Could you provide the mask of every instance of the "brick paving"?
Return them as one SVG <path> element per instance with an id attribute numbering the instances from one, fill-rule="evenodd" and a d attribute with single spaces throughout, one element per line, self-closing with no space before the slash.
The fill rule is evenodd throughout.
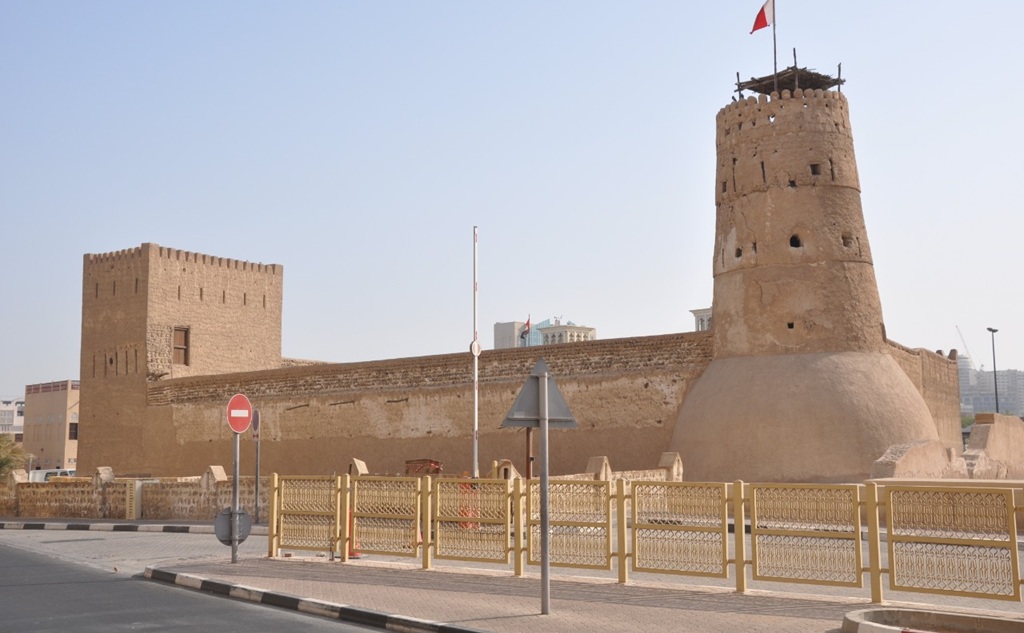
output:
<path id="1" fill-rule="evenodd" d="M 475 630 L 502 633 L 538 633 L 586 630 L 594 633 L 627 631 L 672 632 L 838 632 L 846 613 L 870 606 L 862 590 L 847 591 L 809 586 L 782 586 L 779 591 L 754 589 L 740 595 L 727 586 L 703 586 L 700 578 L 660 577 L 652 582 L 648 576 L 621 586 L 611 577 L 576 576 L 571 570 L 552 570 L 550 615 L 541 615 L 539 570 L 531 567 L 524 578 L 513 577 L 510 568 L 472 568 L 439 562 L 433 570 L 422 570 L 416 565 L 371 556 L 344 564 L 313 556 L 267 559 L 265 527 L 239 546 L 238 563 L 230 563 L 230 548 L 219 543 L 208 529 L 198 526 L 195 532 L 179 533 L 156 531 L 116 532 L 105 529 L 59 531 L 60 525 L 48 525 L 48 529 L 18 529 L 0 521 L 0 544 L 39 552 L 133 576 L 142 575 L 147 568 L 180 578 L 202 579 L 255 590 L 430 621 L 422 630 L 442 631 L 436 623 L 448 623 L 455 630 Z M 912 596 L 918 609 L 925 603 L 938 610 L 995 615 L 1018 619 L 1024 631 L 1024 611 L 1020 603 L 985 600 L 967 601 L 923 594 Z"/>

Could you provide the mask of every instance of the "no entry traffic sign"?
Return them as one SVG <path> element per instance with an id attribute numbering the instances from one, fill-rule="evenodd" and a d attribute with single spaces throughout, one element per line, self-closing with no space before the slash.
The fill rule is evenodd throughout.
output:
<path id="1" fill-rule="evenodd" d="M 229 426 L 235 433 L 240 434 L 248 430 L 252 420 L 253 410 L 250 400 L 244 394 L 235 394 L 229 401 L 227 409 L 227 418 Z"/>

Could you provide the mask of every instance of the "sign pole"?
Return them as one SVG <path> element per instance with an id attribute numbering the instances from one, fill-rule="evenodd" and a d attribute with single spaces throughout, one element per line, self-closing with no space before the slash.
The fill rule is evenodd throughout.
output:
<path id="1" fill-rule="evenodd" d="M 238 557 L 239 513 L 239 492 L 238 488 L 239 470 L 240 442 L 240 433 L 234 433 L 234 455 L 232 505 L 231 530 L 231 563 L 237 563 Z"/>
<path id="2" fill-rule="evenodd" d="M 256 408 L 253 413 L 253 418 L 252 425 L 256 447 L 255 485 L 254 492 L 254 523 L 258 525 L 260 514 L 260 498 L 259 494 L 260 480 L 260 464 L 261 460 L 260 449 L 261 445 L 260 424 L 260 412 Z"/>
<path id="3" fill-rule="evenodd" d="M 227 410 L 227 418 L 228 424 L 234 436 L 233 449 L 233 471 L 232 504 L 230 511 L 230 525 L 231 563 L 237 563 L 238 545 L 243 539 L 239 523 L 240 519 L 239 489 L 240 435 L 248 430 L 253 418 L 253 410 L 251 402 L 244 394 L 236 394 L 229 400 Z"/>
<path id="4" fill-rule="evenodd" d="M 549 429 L 553 426 L 557 429 L 569 429 L 579 427 L 577 423 L 543 359 L 539 359 L 520 391 L 500 428 L 525 427 L 529 430 L 538 426 L 541 432 L 540 443 L 540 492 L 539 496 L 541 568 L 541 614 L 546 615 L 550 613 L 550 544 L 549 470 Z"/>
<path id="5" fill-rule="evenodd" d="M 540 379 L 540 422 L 541 436 L 540 440 L 541 464 L 540 500 L 541 526 L 541 612 L 544 616 L 550 613 L 550 537 L 549 494 L 549 449 L 548 434 L 549 428 L 548 373 L 544 372 Z"/>

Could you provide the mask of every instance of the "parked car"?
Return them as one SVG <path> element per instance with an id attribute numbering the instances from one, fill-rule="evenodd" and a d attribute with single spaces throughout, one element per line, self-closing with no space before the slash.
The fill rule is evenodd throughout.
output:
<path id="1" fill-rule="evenodd" d="M 77 471 L 73 469 L 38 469 L 29 472 L 29 481 L 38 483 L 49 482 L 52 477 L 74 477 Z"/>

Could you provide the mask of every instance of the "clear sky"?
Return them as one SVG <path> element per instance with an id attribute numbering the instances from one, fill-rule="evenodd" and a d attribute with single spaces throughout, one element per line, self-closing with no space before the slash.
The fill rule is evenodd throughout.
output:
<path id="1" fill-rule="evenodd" d="M 772 30 L 748 34 L 762 0 L 696 3 L 673 0 L 198 1 L 0 0 L 0 297 L 0 397 L 21 396 L 25 384 L 79 377 L 82 254 L 119 250 L 148 242 L 218 256 L 285 265 L 283 353 L 287 357 L 346 362 L 466 351 L 472 338 L 472 228 L 479 225 L 480 339 L 491 348 L 494 322 L 561 317 L 595 328 L 602 339 L 693 330 L 691 310 L 711 305 L 716 112 L 730 101 L 736 78 L 771 73 Z M 1024 2 L 930 2 L 777 0 L 779 66 L 791 65 L 794 46 L 800 65 L 833 74 L 840 62 L 850 105 L 866 220 L 889 337 L 909 347 L 962 350 L 958 325 L 977 363 L 991 369 L 989 326 L 997 328 L 998 367 L 1024 369 L 1022 274 L 1024 127 L 1021 118 Z"/>

